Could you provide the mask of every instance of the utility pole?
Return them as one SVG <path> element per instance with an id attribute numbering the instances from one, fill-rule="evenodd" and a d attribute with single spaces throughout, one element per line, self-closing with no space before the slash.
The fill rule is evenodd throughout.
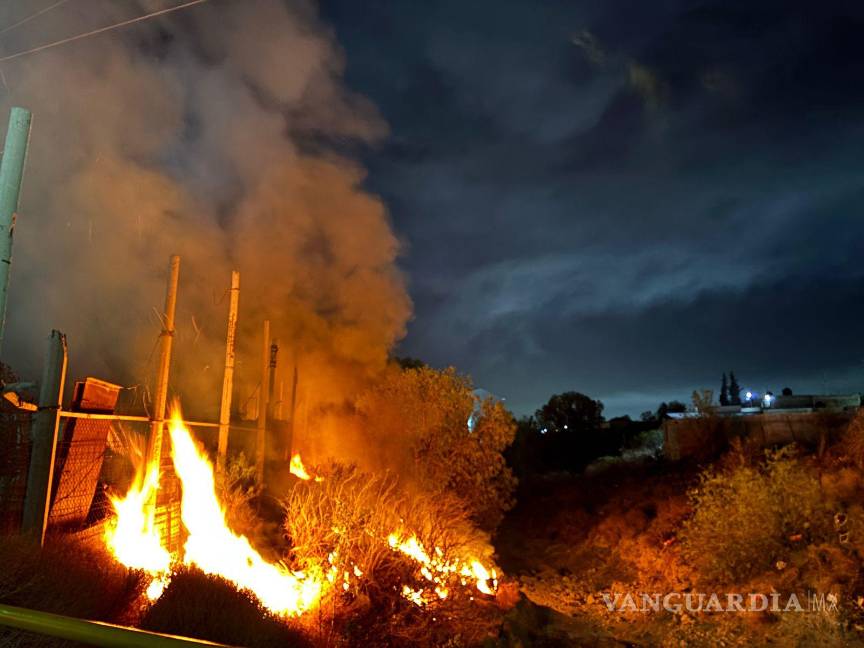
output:
<path id="1" fill-rule="evenodd" d="M 22 531 L 38 538 L 41 546 L 44 542 L 52 488 L 59 422 L 67 365 L 67 348 L 65 335 L 53 329 L 49 342 L 42 374 L 37 412 L 34 416 L 32 426 L 32 445 L 23 514 Z"/>
<path id="2" fill-rule="evenodd" d="M 31 112 L 23 108 L 13 107 L 11 111 L 0 170 L 0 347 L 2 347 L 5 331 L 5 318 L 9 279 L 12 257 L 13 234 L 28 147 L 32 117 Z"/>
<path id="3" fill-rule="evenodd" d="M 232 271 L 226 345 L 225 366 L 224 371 L 220 412 L 217 463 L 217 467 L 220 472 L 224 471 L 226 464 L 232 396 L 234 367 L 235 361 L 235 340 L 239 300 L 240 276 L 238 271 Z"/>
<path id="4" fill-rule="evenodd" d="M 270 321 L 265 319 L 263 329 L 262 362 L 261 382 L 259 392 L 256 444 L 256 477 L 259 484 L 264 485 L 264 472 L 266 437 L 266 428 L 270 375 Z"/>
<path id="5" fill-rule="evenodd" d="M 167 397 L 172 347 L 175 328 L 175 316 L 180 263 L 180 257 L 174 254 L 170 259 L 168 280 L 164 313 L 162 317 L 163 327 L 160 336 L 160 357 L 155 389 L 153 408 L 151 415 L 150 432 L 147 451 L 146 466 L 155 461 L 161 471 L 162 440 L 167 401 Z M 154 494 L 148 504 L 149 516 L 155 515 L 156 498 Z"/>
<path id="6" fill-rule="evenodd" d="M 290 416 L 288 428 L 288 439 L 286 440 L 285 455 L 284 453 L 285 460 L 290 461 L 293 452 L 293 448 L 296 426 L 296 409 L 298 381 L 298 374 L 297 355 L 295 350 L 294 360 L 293 375 L 291 393 L 290 412 Z"/>

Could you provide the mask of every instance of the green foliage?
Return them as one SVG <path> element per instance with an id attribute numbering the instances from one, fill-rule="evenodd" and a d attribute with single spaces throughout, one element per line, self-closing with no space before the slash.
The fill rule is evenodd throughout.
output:
<path id="1" fill-rule="evenodd" d="M 365 426 L 379 440 L 386 464 L 413 478 L 419 490 L 430 493 L 449 493 L 463 500 L 472 520 L 487 530 L 493 529 L 513 503 L 512 496 L 515 480 L 503 457 L 503 452 L 513 441 L 516 426 L 512 417 L 502 405 L 489 400 L 482 404 L 481 413 L 472 431 L 466 425 L 477 404 L 470 381 L 451 368 L 443 371 L 422 367 L 391 372 L 358 399 L 357 408 L 364 420 Z"/>
<path id="2" fill-rule="evenodd" d="M 685 523 L 682 535 L 684 556 L 702 577 L 711 581 L 738 582 L 771 569 L 777 561 L 787 557 L 790 549 L 790 538 L 801 536 L 799 542 L 820 542 L 830 537 L 832 513 L 822 494 L 818 478 L 814 471 L 792 455 L 793 450 L 788 448 L 768 454 L 763 466 L 740 464 L 723 471 L 708 470 L 702 474 L 699 485 L 690 494 L 695 514 Z"/>

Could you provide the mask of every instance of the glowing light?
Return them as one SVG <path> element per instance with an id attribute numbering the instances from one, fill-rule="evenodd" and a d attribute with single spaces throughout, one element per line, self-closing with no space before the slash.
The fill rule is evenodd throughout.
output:
<path id="1" fill-rule="evenodd" d="M 181 517 L 189 535 L 183 550 L 182 562 L 197 567 L 206 573 L 218 575 L 255 594 L 266 608 L 277 614 L 297 615 L 316 606 L 322 594 L 324 579 L 320 573 L 291 572 L 282 566 L 266 562 L 244 536 L 233 533 L 226 523 L 224 511 L 216 496 L 212 463 L 195 443 L 177 408 L 172 415 L 169 427 L 174 467 L 182 486 Z M 171 555 L 161 544 L 159 534 L 147 512 L 147 503 L 158 487 L 158 464 L 155 460 L 141 472 L 124 498 L 111 498 L 117 517 L 106 531 L 105 540 L 107 545 L 119 562 L 131 568 L 143 569 L 154 576 L 145 593 L 152 600 L 158 599 L 169 580 L 169 570 L 172 562 L 179 562 L 180 557 Z"/>
<path id="2" fill-rule="evenodd" d="M 244 536 L 234 534 L 227 525 L 224 512 L 216 497 L 212 464 L 196 445 L 180 416 L 179 410 L 175 410 L 170 423 L 172 454 L 175 470 L 182 483 L 182 521 L 189 533 L 184 549 L 184 562 L 196 566 L 206 573 L 221 576 L 231 581 L 240 588 L 250 590 L 260 599 L 263 605 L 275 613 L 295 615 L 312 608 L 319 600 L 322 590 L 322 579 L 313 574 L 289 571 L 283 567 L 266 562 Z"/>
<path id="3" fill-rule="evenodd" d="M 300 453 L 295 453 L 292 457 L 289 466 L 290 473 L 303 480 L 312 480 L 313 478 L 306 469 L 301 457 Z M 315 476 L 314 481 L 320 482 L 324 479 L 319 476 Z"/>

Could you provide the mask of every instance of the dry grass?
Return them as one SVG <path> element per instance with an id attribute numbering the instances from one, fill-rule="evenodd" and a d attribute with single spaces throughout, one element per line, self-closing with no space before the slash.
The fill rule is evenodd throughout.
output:
<path id="1" fill-rule="evenodd" d="M 50 540 L 42 550 L 28 538 L 13 536 L 0 536 L 0 602 L 12 605 L 81 618 L 123 623 L 129 621 L 143 590 L 144 585 L 141 574 L 118 565 L 100 546 L 59 539 Z M 72 644 L 29 634 L 0 630 L 0 645 L 12 648 L 36 646 L 68 646 Z"/>
<path id="2" fill-rule="evenodd" d="M 321 471 L 325 476 L 324 482 L 300 482 L 285 499 L 285 529 L 300 567 L 303 559 L 319 564 L 332 555 L 339 566 L 338 574 L 358 568 L 364 576 L 353 580 L 347 593 L 336 587 L 323 605 L 320 629 L 333 643 L 351 645 L 408 646 L 475 645 L 494 632 L 501 620 L 497 606 L 469 588 L 453 588 L 447 600 L 436 600 L 421 608 L 400 595 L 404 584 L 418 589 L 430 585 L 418 575 L 418 564 L 390 548 L 387 539 L 390 533 L 415 534 L 429 551 L 438 546 L 449 556 L 472 556 L 488 561 L 491 550 L 488 539 L 471 524 L 461 499 L 441 494 L 435 496 L 405 492 L 394 475 L 387 473 L 370 474 L 360 472 L 355 466 L 334 465 Z"/>

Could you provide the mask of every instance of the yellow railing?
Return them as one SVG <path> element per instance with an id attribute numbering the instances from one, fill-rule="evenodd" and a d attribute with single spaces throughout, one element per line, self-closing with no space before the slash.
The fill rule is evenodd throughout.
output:
<path id="1" fill-rule="evenodd" d="M 0 605 L 0 626 L 3 626 L 78 642 L 102 648 L 202 648 L 207 647 L 232 648 L 224 644 L 152 632 L 106 623 L 86 620 L 6 605 Z"/>

